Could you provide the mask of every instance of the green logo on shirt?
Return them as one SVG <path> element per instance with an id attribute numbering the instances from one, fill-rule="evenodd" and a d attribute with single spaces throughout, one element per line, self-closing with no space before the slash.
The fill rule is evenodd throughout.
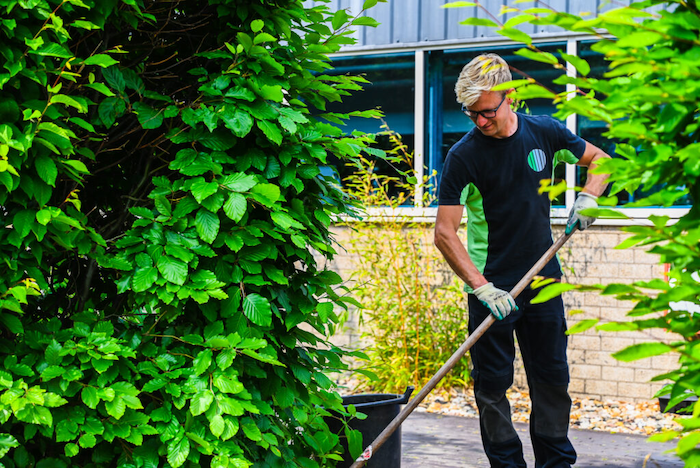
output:
<path id="1" fill-rule="evenodd" d="M 545 168 L 546 164 L 546 156 L 543 150 L 539 149 L 533 149 L 528 155 L 528 163 L 531 169 L 536 172 L 540 172 Z"/>

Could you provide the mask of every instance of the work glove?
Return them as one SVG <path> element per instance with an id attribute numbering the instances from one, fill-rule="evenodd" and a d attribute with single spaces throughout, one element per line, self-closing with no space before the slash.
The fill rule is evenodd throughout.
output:
<path id="1" fill-rule="evenodd" d="M 490 282 L 474 290 L 474 293 L 478 299 L 487 307 L 488 307 L 491 313 L 497 320 L 501 320 L 504 318 L 511 312 L 518 309 L 513 298 L 509 292 L 494 287 L 493 283 Z"/>
<path id="2" fill-rule="evenodd" d="M 597 196 L 584 192 L 580 192 L 570 212 L 565 232 L 566 236 L 567 235 L 574 231 L 578 225 L 579 230 L 584 230 L 594 222 L 596 218 L 591 216 L 582 215 L 580 212 L 587 209 L 598 209 Z"/>

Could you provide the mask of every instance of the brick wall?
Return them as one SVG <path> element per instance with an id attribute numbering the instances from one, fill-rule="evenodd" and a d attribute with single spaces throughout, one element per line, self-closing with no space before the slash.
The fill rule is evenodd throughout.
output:
<path id="1" fill-rule="evenodd" d="M 677 356 L 672 354 L 626 363 L 615 360 L 611 354 L 633 344 L 653 340 L 673 340 L 673 336 L 661 330 L 650 332 L 598 332 L 594 328 L 569 337 L 569 360 L 571 372 L 571 396 L 632 401 L 650 400 L 663 383 L 649 381 L 652 377 L 677 368 Z M 594 226 L 585 231 L 576 233 L 561 250 L 559 254 L 563 266 L 566 281 L 575 284 L 606 284 L 612 282 L 630 282 L 664 277 L 664 266 L 657 264 L 658 257 L 646 253 L 643 248 L 614 249 L 627 235 L 614 227 L 600 227 Z M 628 320 L 626 313 L 631 307 L 631 303 L 618 301 L 613 298 L 595 293 L 570 292 L 563 295 L 570 327 L 581 319 L 596 318 L 602 322 Z M 361 333 L 358 327 L 356 314 L 352 311 L 345 329 L 334 337 L 333 341 L 338 344 L 352 347 L 363 347 L 369 345 L 360 341 Z M 347 280 L 355 265 L 352 256 L 341 250 L 331 267 Z M 354 232 L 347 228 L 335 228 L 334 233 L 341 246 Z M 524 387 L 526 382 L 522 364 L 518 357 L 516 361 L 516 385 Z M 555 238 L 561 234 L 563 228 L 555 227 Z"/>

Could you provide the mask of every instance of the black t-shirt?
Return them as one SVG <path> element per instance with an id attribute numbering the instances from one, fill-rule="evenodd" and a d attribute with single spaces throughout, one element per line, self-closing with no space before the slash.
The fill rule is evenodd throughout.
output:
<path id="1" fill-rule="evenodd" d="M 486 278 L 500 288 L 509 289 L 515 285 L 553 243 L 549 216 L 550 206 L 548 195 L 538 193 L 542 180 L 553 179 L 554 167 L 560 162 L 575 163 L 583 156 L 586 143 L 558 121 L 548 116 L 530 116 L 518 113 L 518 130 L 508 138 L 500 139 L 485 136 L 475 127 L 450 149 L 445 161 L 439 188 L 439 205 L 467 205 L 467 248 L 473 262 Z M 548 277 L 561 278 L 561 269 L 555 257 L 539 273 Z"/>

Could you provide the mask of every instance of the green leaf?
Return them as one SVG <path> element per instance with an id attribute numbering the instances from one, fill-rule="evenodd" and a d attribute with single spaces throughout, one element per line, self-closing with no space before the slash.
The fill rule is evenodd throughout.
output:
<path id="1" fill-rule="evenodd" d="M 496 27 L 499 25 L 492 20 L 487 18 L 481 18 L 471 17 L 458 23 L 464 25 L 479 26 L 490 27 Z"/>
<path id="2" fill-rule="evenodd" d="M 472 7 L 479 6 L 479 3 L 474 2 L 462 1 L 454 1 L 456 2 L 451 2 L 441 6 L 443 7 L 441 8 L 455 8 L 468 7 Z"/>
<path id="3" fill-rule="evenodd" d="M 101 27 L 91 22 L 84 20 L 75 20 L 70 24 L 72 27 L 84 29 L 88 30 L 101 29 Z"/>
<path id="4" fill-rule="evenodd" d="M 188 274 L 188 267 L 186 263 L 182 261 L 166 255 L 161 255 L 157 262 L 157 267 L 162 276 L 169 281 L 178 285 L 184 285 Z"/>
<path id="5" fill-rule="evenodd" d="M 351 458 L 355 459 L 360 456 L 363 450 L 363 439 L 362 434 L 359 430 L 351 429 L 348 425 L 345 428 L 345 433 L 348 443 L 348 448 Z"/>
<path id="6" fill-rule="evenodd" d="M 248 417 L 244 417 L 241 421 L 241 428 L 246 436 L 253 441 L 262 441 L 262 434 L 260 430 L 257 426 L 252 418 Z"/>
<path id="7" fill-rule="evenodd" d="M 564 292 L 576 289 L 576 286 L 574 285 L 563 283 L 555 283 L 550 285 L 543 288 L 531 302 L 533 304 L 538 304 L 546 302 L 554 298 L 560 296 Z"/>
<path id="8" fill-rule="evenodd" d="M 256 19 L 251 22 L 251 30 L 255 33 L 256 33 L 262 30 L 264 26 L 264 21 L 260 19 Z"/>
<path id="9" fill-rule="evenodd" d="M 65 373 L 65 369 L 60 366 L 53 365 L 45 368 L 41 373 L 42 381 L 48 381 L 52 379 L 60 376 Z"/>
<path id="10" fill-rule="evenodd" d="M 190 412 L 194 417 L 201 414 L 208 410 L 214 400 L 214 395 L 212 391 L 208 390 L 204 390 L 195 394 L 190 401 Z"/>
<path id="11" fill-rule="evenodd" d="M 5 313 L 0 312 L 0 321 L 11 333 L 16 334 L 20 334 L 24 333 L 23 325 L 21 320 L 16 316 L 11 314 Z M 5 301 L 4 303 L 0 301 L 1 307 L 13 310 L 18 313 L 22 313 L 21 306 L 16 302 Z"/>
<path id="12" fill-rule="evenodd" d="M 72 457 L 76 456 L 79 452 L 79 450 L 80 450 L 78 445 L 74 443 L 69 443 L 64 446 L 64 452 L 67 457 Z"/>
<path id="13" fill-rule="evenodd" d="M 97 91 L 106 96 L 111 97 L 116 96 L 114 92 L 109 89 L 104 83 L 94 83 L 90 84 L 84 84 L 81 86 Z"/>
<path id="14" fill-rule="evenodd" d="M 91 448 L 95 446 L 97 442 L 97 440 L 95 436 L 91 434 L 83 434 L 78 440 L 80 447 L 85 448 Z"/>
<path id="15" fill-rule="evenodd" d="M 190 190 L 192 194 L 198 203 L 202 203 L 203 200 L 211 196 L 217 192 L 220 186 L 214 181 L 208 182 L 200 177 L 200 181 L 195 182 L 191 185 Z"/>
<path id="16" fill-rule="evenodd" d="M 265 120 L 257 120 L 256 124 L 269 140 L 277 145 L 281 145 L 282 141 L 282 133 L 278 126 L 273 123 L 269 121 Z"/>
<path id="17" fill-rule="evenodd" d="M 211 364 L 213 356 L 211 349 L 207 349 L 199 352 L 193 362 L 194 374 L 198 376 L 206 372 Z"/>
<path id="18" fill-rule="evenodd" d="M 40 178 L 47 184 L 55 188 L 55 184 L 58 173 L 57 167 L 55 163 L 52 159 L 47 156 L 43 155 L 39 155 L 34 162 L 35 167 Z"/>
<path id="19" fill-rule="evenodd" d="M 123 99 L 116 97 L 111 97 L 101 101 L 98 107 L 98 114 L 104 125 L 109 128 L 114 124 L 116 120 L 124 114 L 126 110 L 126 104 Z"/>
<path id="20" fill-rule="evenodd" d="M 158 278 L 158 272 L 157 268 L 151 266 L 151 267 L 137 269 L 132 279 L 132 285 L 134 292 L 142 292 L 147 290 L 155 283 Z"/>
<path id="21" fill-rule="evenodd" d="M 334 15 L 332 19 L 332 26 L 334 30 L 337 30 L 343 26 L 348 21 L 349 17 L 347 11 L 343 9 L 339 9 Z"/>
<path id="22" fill-rule="evenodd" d="M 254 44 L 259 44 L 267 42 L 273 42 L 277 40 L 277 38 L 267 33 L 260 33 L 255 36 L 254 40 Z"/>
<path id="23" fill-rule="evenodd" d="M 220 221 L 217 214 L 213 213 L 205 208 L 201 208 L 197 213 L 195 219 L 195 224 L 196 230 L 200 238 L 207 243 L 211 244 L 216 238 L 219 232 L 220 226 Z"/>
<path id="24" fill-rule="evenodd" d="M 267 299 L 256 293 L 248 294 L 243 301 L 243 307 L 244 313 L 248 319 L 256 325 L 265 326 L 271 325 L 271 321 L 272 313 L 271 306 Z"/>
<path id="25" fill-rule="evenodd" d="M 0 433 L 0 458 L 5 456 L 12 448 L 16 448 L 20 445 L 14 436 L 4 433 Z"/>
<path id="26" fill-rule="evenodd" d="M 239 193 L 231 193 L 228 199 L 223 207 L 225 214 L 232 220 L 236 223 L 240 221 L 245 214 L 247 210 L 247 200 L 245 196 Z"/>
<path id="27" fill-rule="evenodd" d="M 539 51 L 535 51 L 527 48 L 523 48 L 516 51 L 515 54 L 526 58 L 532 60 L 545 63 L 552 65 L 555 65 L 559 63 L 558 59 L 552 54 L 548 52 Z"/>
<path id="28" fill-rule="evenodd" d="M 238 108 L 230 109 L 226 108 L 220 115 L 226 127 L 233 132 L 237 137 L 242 138 L 246 136 L 252 129 L 254 121 L 250 114 L 242 109 Z"/>
<path id="29" fill-rule="evenodd" d="M 221 415 L 214 415 L 210 420 L 209 428 L 211 432 L 215 437 L 220 438 L 224 431 L 225 427 L 225 421 Z"/>
<path id="30" fill-rule="evenodd" d="M 277 185 L 271 184 L 259 184 L 254 187 L 251 190 L 256 200 L 265 205 L 271 207 L 274 203 L 278 201 L 281 195 L 280 189 Z"/>
<path id="31" fill-rule="evenodd" d="M 32 226 L 36 218 L 36 212 L 32 210 L 21 210 L 15 214 L 12 221 L 15 231 L 17 231 L 20 237 L 23 238 L 27 236 L 31 231 Z"/>
<path id="32" fill-rule="evenodd" d="M 158 212 L 166 216 L 170 217 L 172 213 L 172 207 L 170 201 L 164 196 L 159 196 L 154 199 L 154 204 Z"/>
<path id="33" fill-rule="evenodd" d="M 57 104 L 55 103 L 63 104 L 69 107 L 72 107 L 78 110 L 78 112 L 85 113 L 88 111 L 87 105 L 70 96 L 59 94 L 51 96 L 49 102 L 52 104 Z"/>
<path id="34" fill-rule="evenodd" d="M 99 399 L 97 390 L 95 387 L 85 386 L 81 392 L 81 398 L 85 405 L 92 409 L 96 408 L 99 402 Z"/>
<path id="35" fill-rule="evenodd" d="M 105 408 L 108 414 L 113 417 L 117 420 L 121 419 L 124 415 L 126 411 L 126 404 L 124 400 L 118 396 L 113 399 L 113 400 L 105 402 Z"/>
<path id="36" fill-rule="evenodd" d="M 369 9 L 375 6 L 378 2 L 378 0 L 365 0 L 362 9 L 365 10 Z"/>
<path id="37" fill-rule="evenodd" d="M 597 319 L 585 319 L 587 320 L 582 320 L 578 322 L 567 330 L 566 334 L 571 335 L 585 331 L 596 325 L 600 321 Z"/>
<path id="38" fill-rule="evenodd" d="M 590 72 L 591 69 L 590 66 L 586 60 L 580 57 L 572 55 L 559 51 L 559 53 L 562 57 L 565 60 L 573 65 L 577 71 L 579 75 L 583 76 L 587 76 Z"/>
<path id="39" fill-rule="evenodd" d="M 231 190 L 235 192 L 245 192 L 249 190 L 254 187 L 257 183 L 256 177 L 252 175 L 243 173 L 235 173 L 225 177 L 221 179 L 220 184 Z"/>
<path id="40" fill-rule="evenodd" d="M 674 350 L 674 348 L 666 344 L 658 342 L 650 342 L 646 343 L 643 343 L 632 345 L 611 355 L 616 359 L 625 362 L 629 362 L 650 357 L 661 355 Z"/>
<path id="41" fill-rule="evenodd" d="M 304 226 L 286 213 L 278 211 L 271 213 L 271 218 L 275 224 L 285 231 L 288 231 L 291 226 L 297 229 L 303 229 Z"/>
<path id="42" fill-rule="evenodd" d="M 83 63 L 86 65 L 96 65 L 105 68 L 118 64 L 119 62 L 110 56 L 106 54 L 96 54 L 86 59 Z"/>
<path id="43" fill-rule="evenodd" d="M 517 97 L 522 100 L 539 98 L 552 99 L 556 98 L 556 94 L 543 86 L 539 84 L 532 84 L 526 85 L 517 88 L 516 93 Z"/>
<path id="44" fill-rule="evenodd" d="M 517 29 L 511 28 L 502 28 L 498 30 L 497 29 L 497 33 L 507 37 L 511 39 L 516 42 L 522 42 L 528 44 L 532 44 L 532 38 L 527 34 Z"/>
<path id="45" fill-rule="evenodd" d="M 28 53 L 43 56 L 47 56 L 63 58 L 69 58 L 74 57 L 72 53 L 64 47 L 55 42 L 51 42 L 41 47 L 36 50 L 29 51 Z"/>
<path id="46" fill-rule="evenodd" d="M 227 98 L 231 98 L 244 100 L 250 102 L 255 101 L 256 97 L 254 93 L 249 89 L 241 85 L 235 87 L 228 90 L 225 95 Z M 223 110 L 225 114 L 228 108 Z"/>
<path id="47" fill-rule="evenodd" d="M 137 102 L 133 104 L 133 109 L 137 116 L 139 122 L 144 129 L 156 129 L 162 125 L 164 118 L 162 110 L 153 108 L 141 102 Z"/>
<path id="48" fill-rule="evenodd" d="M 188 438 L 180 435 L 179 437 L 170 442 L 167 447 L 167 461 L 173 468 L 177 468 L 184 464 L 190 452 L 190 442 Z"/>
<path id="49" fill-rule="evenodd" d="M 361 16 L 354 19 L 351 24 L 355 26 L 361 26 L 376 27 L 380 25 L 378 21 L 373 18 L 365 16 Z"/>

